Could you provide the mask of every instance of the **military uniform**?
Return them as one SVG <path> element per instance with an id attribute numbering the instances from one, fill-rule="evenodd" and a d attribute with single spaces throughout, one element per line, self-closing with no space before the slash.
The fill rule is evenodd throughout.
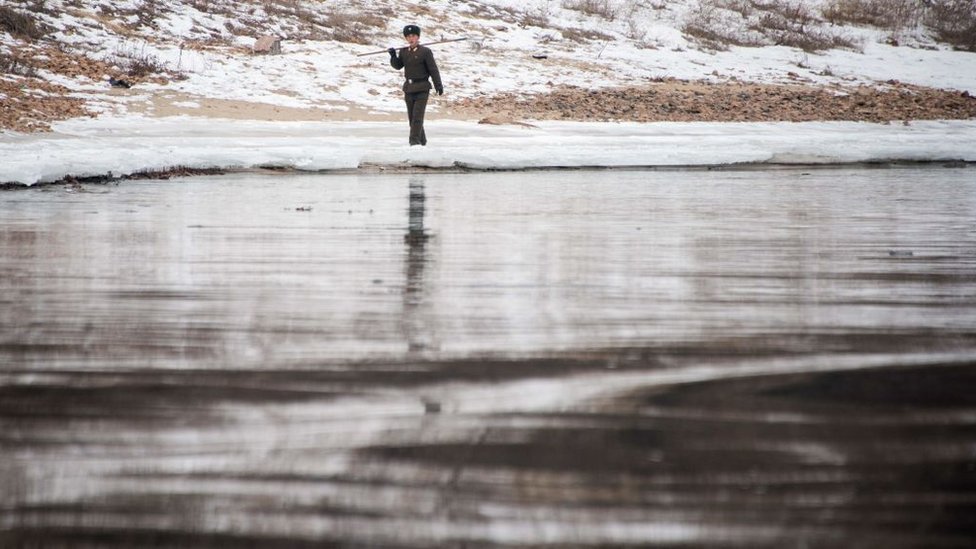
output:
<path id="1" fill-rule="evenodd" d="M 390 65 L 396 69 L 404 69 L 404 79 L 403 89 L 410 129 L 409 141 L 410 145 L 426 145 L 427 141 L 423 126 L 426 106 L 429 96 L 429 92 L 433 87 L 439 95 L 443 94 L 443 87 L 438 69 L 432 52 L 429 48 L 419 45 L 412 48 L 408 46 L 398 49 L 390 48 Z M 411 34 L 419 34 L 419 28 L 411 25 L 404 28 L 404 35 Z"/>

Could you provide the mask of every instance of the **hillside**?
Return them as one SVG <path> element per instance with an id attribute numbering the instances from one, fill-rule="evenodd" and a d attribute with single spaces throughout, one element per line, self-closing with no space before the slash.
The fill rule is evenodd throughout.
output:
<path id="1" fill-rule="evenodd" d="M 225 2 L 206 0 L 132 0 L 108 3 L 95 0 L 6 0 L 0 8 L 0 128 L 22 131 L 44 130 L 52 120 L 103 113 L 156 116 L 180 115 L 267 120 L 365 120 L 401 118 L 400 77 L 383 55 L 358 55 L 399 44 L 402 25 L 415 22 L 425 30 L 424 39 L 467 38 L 462 42 L 436 46 L 439 61 L 448 93 L 432 102 L 430 111 L 445 117 L 477 119 L 492 113 L 518 118 L 589 120 L 890 120 L 976 117 L 976 22 L 971 1 L 936 0 L 923 6 L 919 2 L 867 0 L 529 0 L 442 0 L 401 2 L 398 12 L 379 1 L 332 2 L 281 0 Z M 281 37 L 281 55 L 255 54 L 256 39 L 267 35 Z M 130 84 L 131 88 L 111 87 L 110 78 Z"/>

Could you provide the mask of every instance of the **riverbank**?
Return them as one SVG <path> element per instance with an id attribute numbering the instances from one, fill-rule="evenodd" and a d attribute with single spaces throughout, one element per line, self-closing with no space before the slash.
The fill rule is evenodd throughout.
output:
<path id="1" fill-rule="evenodd" d="M 570 87 L 539 94 L 504 93 L 492 96 L 462 99 L 452 106 L 451 112 L 473 116 L 486 112 L 513 119 L 656 122 L 793 122 L 848 121 L 885 123 L 918 120 L 976 119 L 976 98 L 967 91 L 948 90 L 906 84 L 893 80 L 874 86 L 814 86 L 802 83 L 796 74 L 797 83 L 786 85 L 732 81 L 728 82 L 688 81 L 665 79 L 653 85 L 598 89 Z"/>
<path id="2" fill-rule="evenodd" d="M 976 97 L 966 91 L 912 85 L 893 80 L 872 86 L 812 85 L 797 78 L 793 84 L 766 84 L 733 80 L 726 82 L 694 81 L 665 78 L 649 85 L 599 88 L 561 85 L 544 92 L 523 93 L 511 92 L 454 98 L 432 97 L 429 110 L 431 119 L 469 121 L 496 119 L 529 123 L 533 120 L 643 122 L 791 122 L 844 121 L 885 123 L 918 120 L 976 120 Z M 105 98 L 124 106 L 124 116 L 160 118 L 184 116 L 224 119 L 291 122 L 386 121 L 400 120 L 403 114 L 391 107 L 400 105 L 397 97 L 390 98 L 387 111 L 352 102 L 326 102 L 313 106 L 287 106 L 279 104 L 209 97 L 169 89 L 157 90 L 112 90 Z M 7 98 L 0 114 L 0 129 L 26 133 L 50 131 L 55 122 L 98 114 L 64 88 L 32 78 L 16 82 L 0 80 L 0 90 Z"/>
<path id="3" fill-rule="evenodd" d="M 975 162 L 976 153 L 969 144 L 976 141 L 976 121 L 927 121 L 891 124 L 852 122 L 711 123 L 697 122 L 620 123 L 537 121 L 527 124 L 492 124 L 431 118 L 427 125 L 428 147 L 408 147 L 403 122 L 280 122 L 179 117 L 155 118 L 126 116 L 59 122 L 51 133 L 0 135 L 0 182 L 24 185 L 93 177 L 113 178 L 146 172 L 164 172 L 175 168 L 192 170 L 291 169 L 302 171 L 455 169 L 468 170 L 504 170 L 562 168 L 610 168 L 713 167 L 749 164 L 788 165 L 881 163 L 888 162 Z"/>

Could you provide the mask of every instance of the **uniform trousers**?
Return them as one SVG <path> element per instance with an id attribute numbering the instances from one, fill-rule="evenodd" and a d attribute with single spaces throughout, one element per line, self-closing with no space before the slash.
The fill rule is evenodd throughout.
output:
<path id="1" fill-rule="evenodd" d="M 408 119 L 410 126 L 409 145 L 426 145 L 427 141 L 423 125 L 426 107 L 429 96 L 429 91 L 424 91 L 413 93 L 405 93 L 405 99 L 407 110 Z"/>

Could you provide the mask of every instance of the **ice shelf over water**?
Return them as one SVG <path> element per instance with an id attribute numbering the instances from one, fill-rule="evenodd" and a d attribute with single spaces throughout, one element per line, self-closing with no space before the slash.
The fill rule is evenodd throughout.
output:
<path id="1" fill-rule="evenodd" d="M 976 121 L 926 121 L 886 124 L 847 122 L 773 123 L 624 123 L 536 122 L 533 127 L 480 125 L 474 122 L 429 120 L 427 124 L 428 147 L 408 147 L 406 123 L 382 122 L 267 122 L 207 119 L 190 117 L 142 118 L 129 116 L 122 118 L 76 119 L 55 124 L 52 133 L 27 135 L 8 133 L 0 134 L 0 182 L 27 184 L 56 181 L 66 177 L 115 176 L 177 167 L 242 169 L 273 166 L 312 171 L 354 169 L 372 166 L 403 168 L 536 169 L 540 168 L 717 166 L 740 164 L 833 164 L 900 161 L 976 161 Z"/>

